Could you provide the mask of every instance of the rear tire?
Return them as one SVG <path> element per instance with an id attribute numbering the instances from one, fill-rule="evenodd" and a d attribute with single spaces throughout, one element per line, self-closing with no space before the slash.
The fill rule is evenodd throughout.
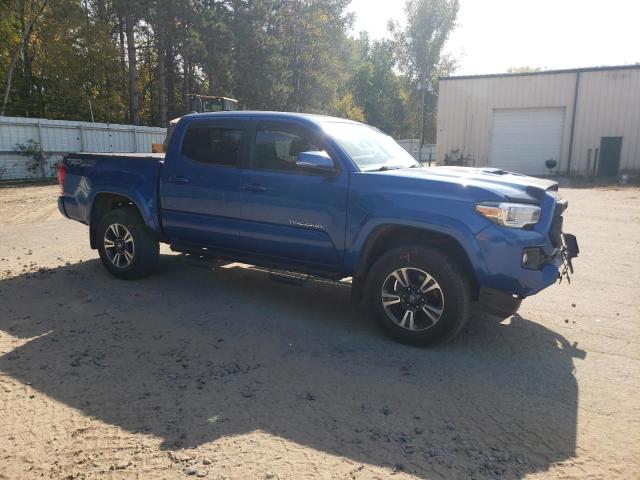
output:
<path id="1" fill-rule="evenodd" d="M 100 220 L 96 233 L 96 242 L 101 260 L 106 269 L 113 275 L 121 279 L 127 280 L 141 278 L 150 274 L 157 265 L 159 254 L 159 243 L 150 234 L 137 211 L 132 208 L 123 208 L 110 211 Z"/>
<path id="2" fill-rule="evenodd" d="M 402 342 L 417 345 L 427 345 L 453 338 L 464 326 L 470 315 L 471 295 L 470 281 L 458 264 L 443 252 L 429 246 L 412 245 L 396 248 L 381 256 L 372 267 L 367 278 L 366 292 L 368 305 L 382 327 L 394 337 Z"/>

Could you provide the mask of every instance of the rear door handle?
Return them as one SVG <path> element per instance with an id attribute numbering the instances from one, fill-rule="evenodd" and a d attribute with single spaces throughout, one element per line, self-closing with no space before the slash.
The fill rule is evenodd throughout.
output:
<path id="1" fill-rule="evenodd" d="M 167 180 L 171 183 L 184 184 L 189 183 L 189 179 L 188 179 L 184 177 L 178 176 L 176 177 L 171 177 Z"/>
<path id="2" fill-rule="evenodd" d="M 267 187 L 257 184 L 248 184 L 250 185 L 245 185 L 241 186 L 241 190 L 246 191 L 259 192 L 263 192 L 267 190 Z"/>

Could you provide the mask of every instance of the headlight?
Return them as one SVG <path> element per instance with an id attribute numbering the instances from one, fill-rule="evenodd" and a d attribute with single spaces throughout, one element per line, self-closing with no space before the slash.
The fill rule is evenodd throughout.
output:
<path id="1" fill-rule="evenodd" d="M 493 222 L 500 225 L 511 228 L 522 228 L 527 226 L 536 224 L 539 220 L 541 211 L 540 207 L 534 205 L 511 203 L 480 203 L 475 206 L 477 212 Z"/>

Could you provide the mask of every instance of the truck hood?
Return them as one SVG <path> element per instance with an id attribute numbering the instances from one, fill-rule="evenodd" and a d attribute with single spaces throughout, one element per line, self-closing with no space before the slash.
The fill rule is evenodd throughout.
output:
<path id="1" fill-rule="evenodd" d="M 424 168 L 389 170 L 381 173 L 415 179 L 422 179 L 435 182 L 451 183 L 465 186 L 469 186 L 489 190 L 498 195 L 504 196 L 507 201 L 533 203 L 539 203 L 545 192 L 558 190 L 558 182 L 514 173 L 495 168 L 447 167 L 436 167 L 428 168 Z"/>

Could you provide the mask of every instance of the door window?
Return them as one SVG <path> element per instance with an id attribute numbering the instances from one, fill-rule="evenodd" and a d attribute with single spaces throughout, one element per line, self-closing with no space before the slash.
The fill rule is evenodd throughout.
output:
<path id="1" fill-rule="evenodd" d="M 299 135 L 287 132 L 274 130 L 258 130 L 256 134 L 255 145 L 253 157 L 254 160 L 253 165 L 255 169 L 262 170 L 289 171 L 295 171 L 299 154 L 303 152 L 314 151 L 322 151 L 324 150 L 311 141 Z"/>
<path id="2" fill-rule="evenodd" d="M 238 166 L 240 162 L 240 154 L 242 135 L 242 131 L 238 129 L 234 129 L 203 125 L 192 125 L 187 128 L 182 144 L 181 153 L 194 161 L 211 164 L 234 167 Z"/>

